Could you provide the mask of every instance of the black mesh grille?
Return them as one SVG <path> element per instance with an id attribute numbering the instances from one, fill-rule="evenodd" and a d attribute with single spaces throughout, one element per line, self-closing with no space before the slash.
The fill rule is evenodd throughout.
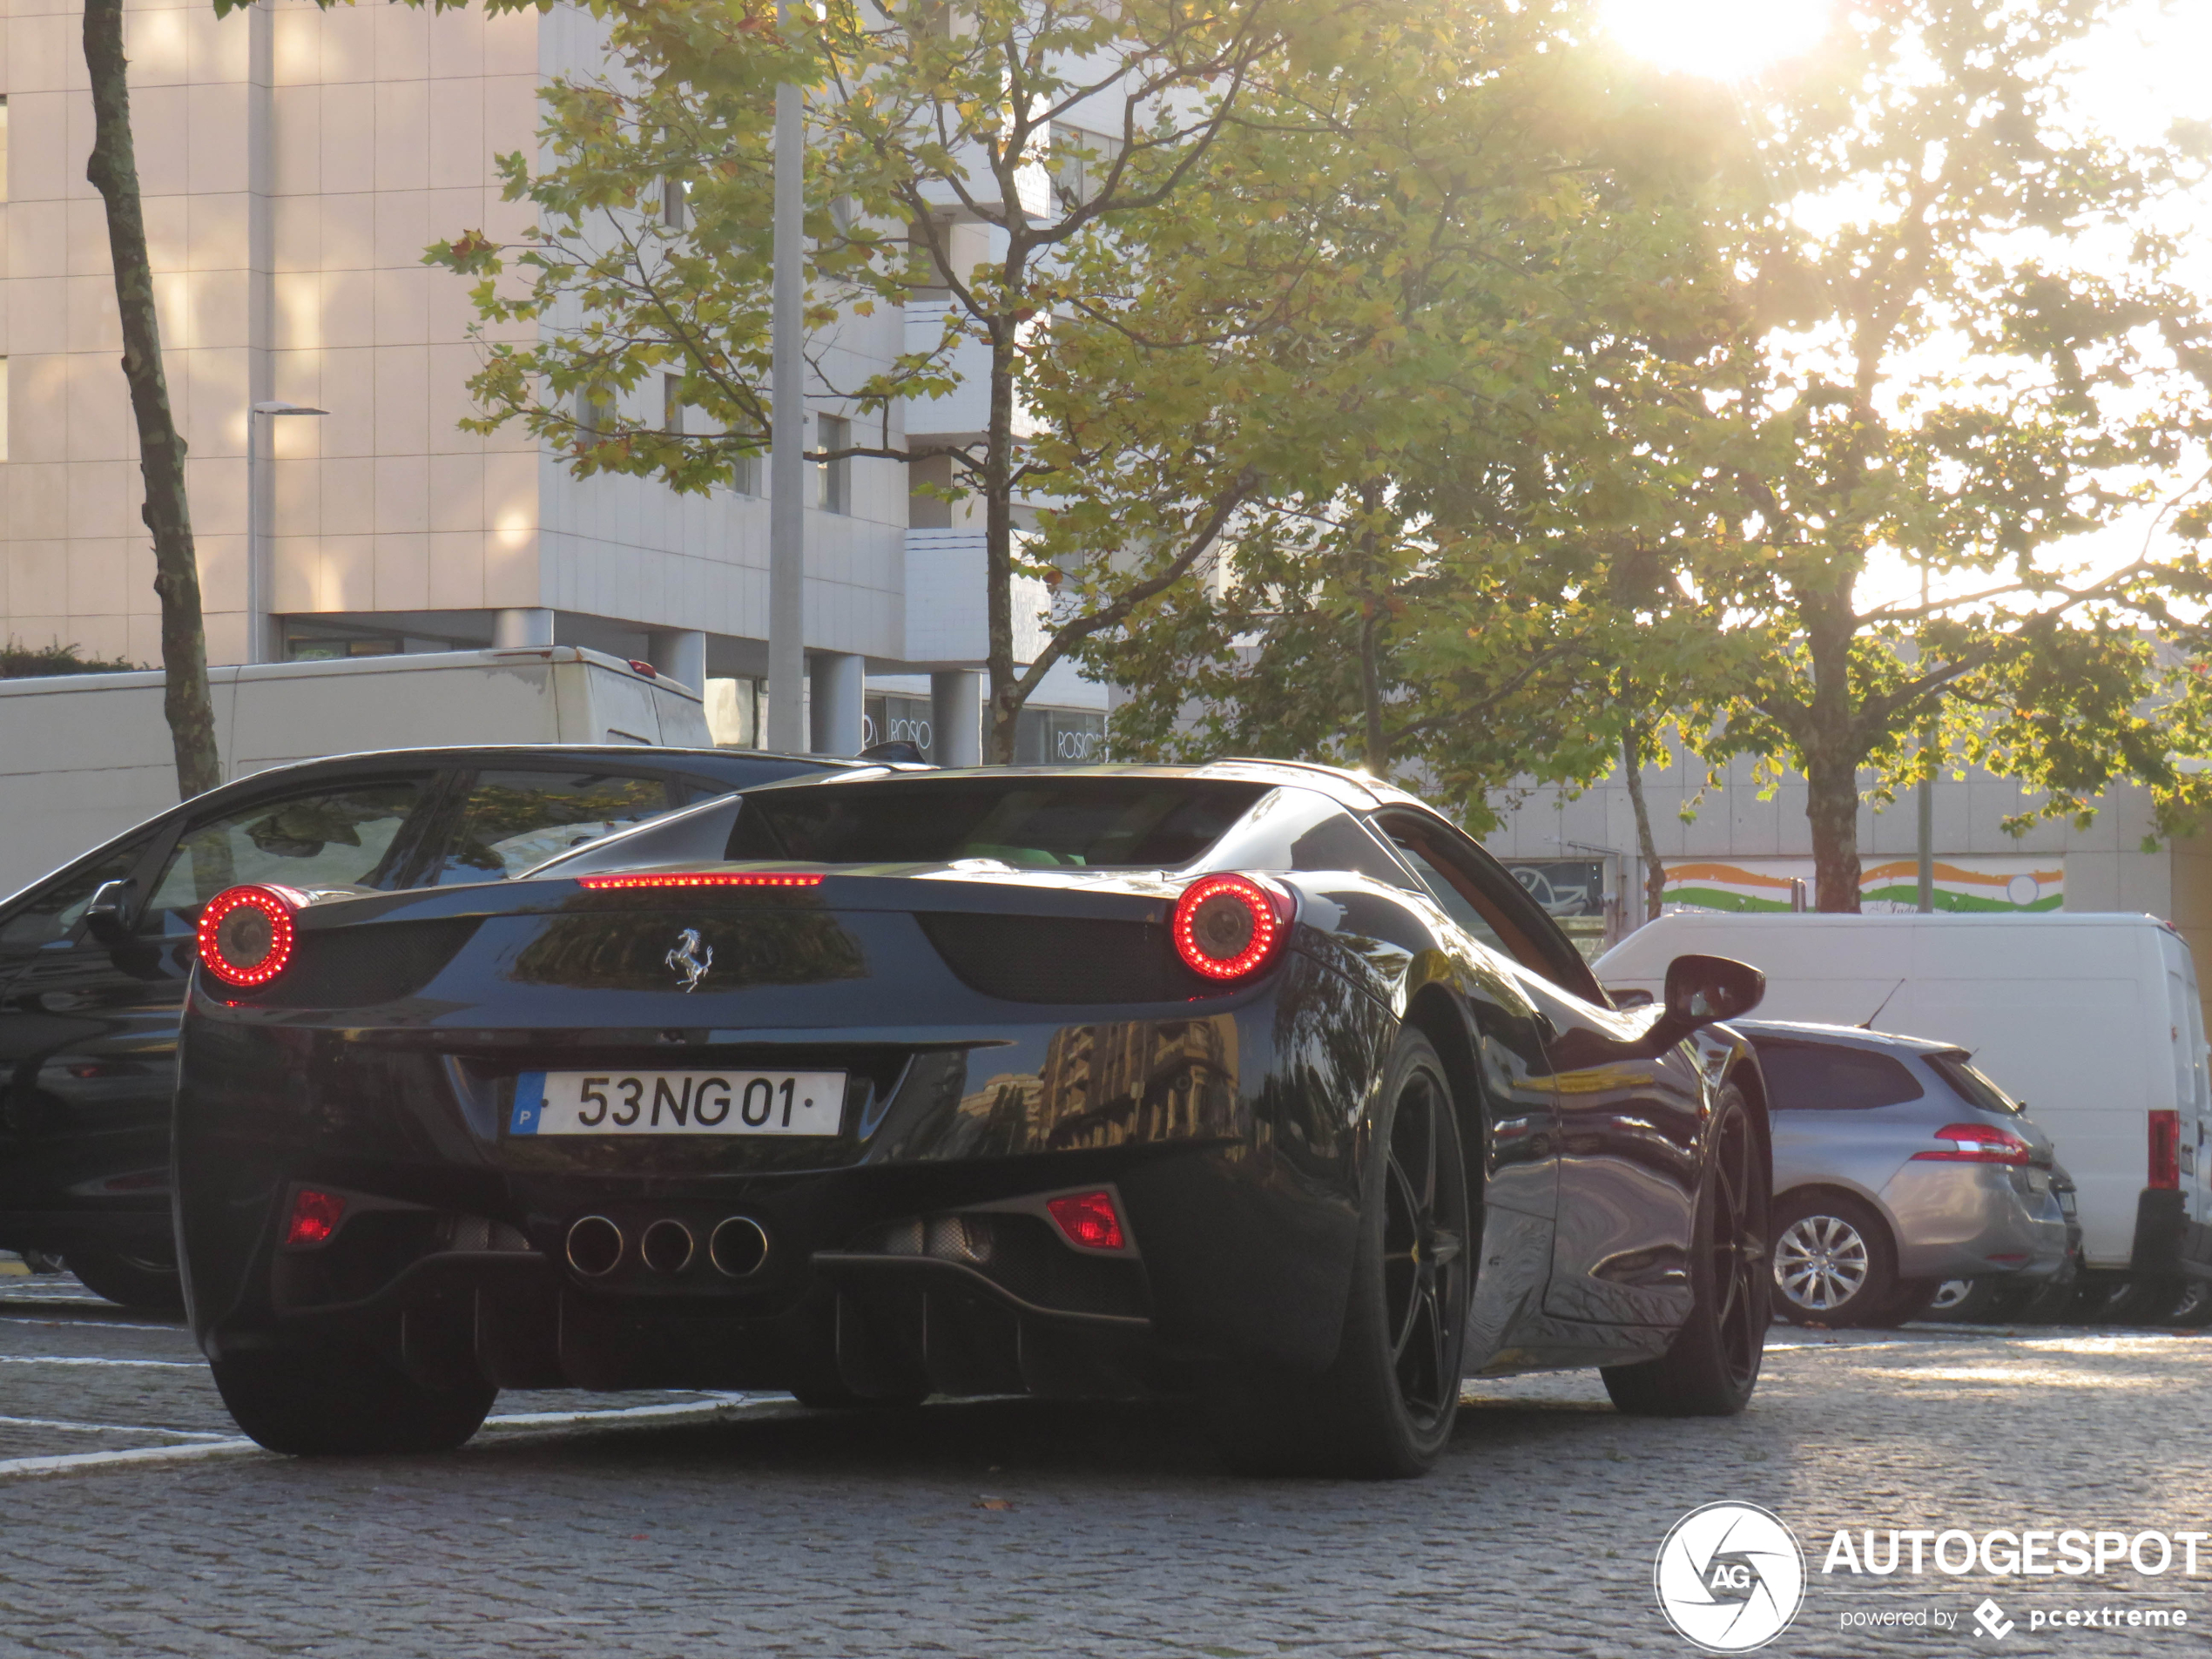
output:
<path id="1" fill-rule="evenodd" d="M 1183 1001 L 1220 988 L 1187 969 L 1176 955 L 1165 926 L 1136 921 L 934 913 L 918 917 L 926 934 L 956 974 L 971 988 L 1001 1000 L 1034 1003 L 1107 1003 Z"/>
<path id="2" fill-rule="evenodd" d="M 480 923 L 479 918 L 454 918 L 424 921 L 371 924 L 300 934 L 293 960 L 283 974 L 253 999 L 266 1005 L 307 1008 L 357 1008 L 389 1002 L 417 994 L 463 948 Z"/>

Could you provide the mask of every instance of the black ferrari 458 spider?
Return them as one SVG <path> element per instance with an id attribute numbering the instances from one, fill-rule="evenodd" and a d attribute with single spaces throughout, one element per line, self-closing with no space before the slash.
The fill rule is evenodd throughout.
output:
<path id="1" fill-rule="evenodd" d="M 1446 1443 L 1467 1375 L 1595 1365 L 1622 1409 L 1663 1415 L 1734 1413 L 1754 1389 L 1768 1320 L 1769 1128 L 1756 1059 L 1719 1022 L 1757 1003 L 1761 979 L 1741 963 L 1681 958 L 1660 1005 L 1617 1012 L 1543 909 L 1487 854 L 1420 801 L 1359 776 L 1286 763 L 836 774 L 750 789 L 610 838 L 506 881 L 395 893 L 233 887 L 202 914 L 174 1123 L 179 1234 L 194 1327 L 233 1415 L 263 1445 L 300 1453 L 450 1447 L 475 1432 L 500 1387 L 787 1388 L 810 1406 L 862 1406 L 944 1394 L 1185 1395 L 1204 1402 L 1232 1466 L 1389 1476 L 1420 1472 Z"/>

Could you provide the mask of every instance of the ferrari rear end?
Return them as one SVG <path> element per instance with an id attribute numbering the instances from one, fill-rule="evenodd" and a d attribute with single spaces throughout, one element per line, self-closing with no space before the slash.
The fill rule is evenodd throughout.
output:
<path id="1" fill-rule="evenodd" d="M 502 1387 L 789 1388 L 815 1404 L 910 1400 L 929 1393 L 1120 1395 L 1186 1387 L 1211 1364 L 1325 1366 L 1338 1344 L 1359 1200 L 1352 1123 L 1390 1020 L 1385 1008 L 1310 946 L 1291 880 L 1183 868 L 1262 792 L 1247 787 L 1176 832 L 1123 810 L 1116 864 L 984 856 L 912 863 L 721 857 L 622 867 L 619 852 L 501 885 L 363 896 L 239 887 L 209 907 L 185 1028 L 175 1131 L 180 1235 L 194 1328 L 243 1426 L 280 1450 L 348 1450 L 455 1443 Z M 641 846 L 681 846 L 680 826 Z"/>

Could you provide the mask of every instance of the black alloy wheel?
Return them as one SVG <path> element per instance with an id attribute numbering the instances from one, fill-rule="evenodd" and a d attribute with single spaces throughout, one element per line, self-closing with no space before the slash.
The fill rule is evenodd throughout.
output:
<path id="1" fill-rule="evenodd" d="M 1656 1416 L 1716 1416 L 1740 1413 L 1753 1393 L 1763 1363 L 1765 1334 L 1771 1319 L 1772 1275 L 1768 1258 L 1769 1172 L 1748 1104 L 1734 1084 L 1723 1088 L 1713 1119 L 1711 1157 L 1698 1204 L 1692 1256 L 1693 1307 L 1668 1352 L 1658 1359 L 1601 1369 L 1608 1394 L 1622 1413 Z"/>
<path id="2" fill-rule="evenodd" d="M 1344 1328 L 1336 1360 L 1317 1377 L 1287 1376 L 1271 1369 L 1217 1379 L 1210 1403 L 1216 1436 L 1226 1461 L 1244 1473 L 1319 1474 L 1368 1479 L 1406 1478 L 1426 1472 L 1447 1444 L 1456 1416 L 1473 1282 L 1475 1220 L 1458 1110 L 1441 1060 L 1424 1035 L 1407 1028 L 1397 1040 L 1371 1126 L 1366 1189 Z"/>
<path id="3" fill-rule="evenodd" d="M 1418 1433 L 1425 1437 L 1448 1427 L 1460 1398 L 1459 1366 L 1469 1304 L 1467 1223 L 1464 1170 L 1452 1103 L 1440 1073 L 1423 1068 L 1408 1076 L 1393 1113 L 1384 1175 L 1382 1250 L 1383 1311 L 1400 1406 Z M 1457 1168 L 1447 1174 L 1447 1158 Z"/>

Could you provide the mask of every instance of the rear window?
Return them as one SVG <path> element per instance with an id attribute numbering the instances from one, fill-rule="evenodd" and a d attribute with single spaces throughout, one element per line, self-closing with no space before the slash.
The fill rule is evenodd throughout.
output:
<path id="1" fill-rule="evenodd" d="M 1774 1110 L 1865 1109 L 1922 1099 L 1925 1091 L 1909 1069 L 1892 1056 L 1849 1046 L 1769 1038 L 1753 1040 Z"/>
<path id="2" fill-rule="evenodd" d="M 1265 786 L 1123 778 L 1032 778 L 934 779 L 917 778 L 777 790 L 747 797 L 732 828 L 726 855 L 732 860 L 785 860 L 829 864 L 931 863 L 989 858 L 1015 867 L 1170 868 L 1187 864 L 1211 847 L 1266 791 Z"/>
<path id="3" fill-rule="evenodd" d="M 1962 1097 L 1974 1106 L 1993 1112 L 2017 1115 L 2023 1108 L 1992 1080 L 1973 1065 L 1966 1050 L 1955 1050 L 1925 1056 L 1926 1062 Z"/>

